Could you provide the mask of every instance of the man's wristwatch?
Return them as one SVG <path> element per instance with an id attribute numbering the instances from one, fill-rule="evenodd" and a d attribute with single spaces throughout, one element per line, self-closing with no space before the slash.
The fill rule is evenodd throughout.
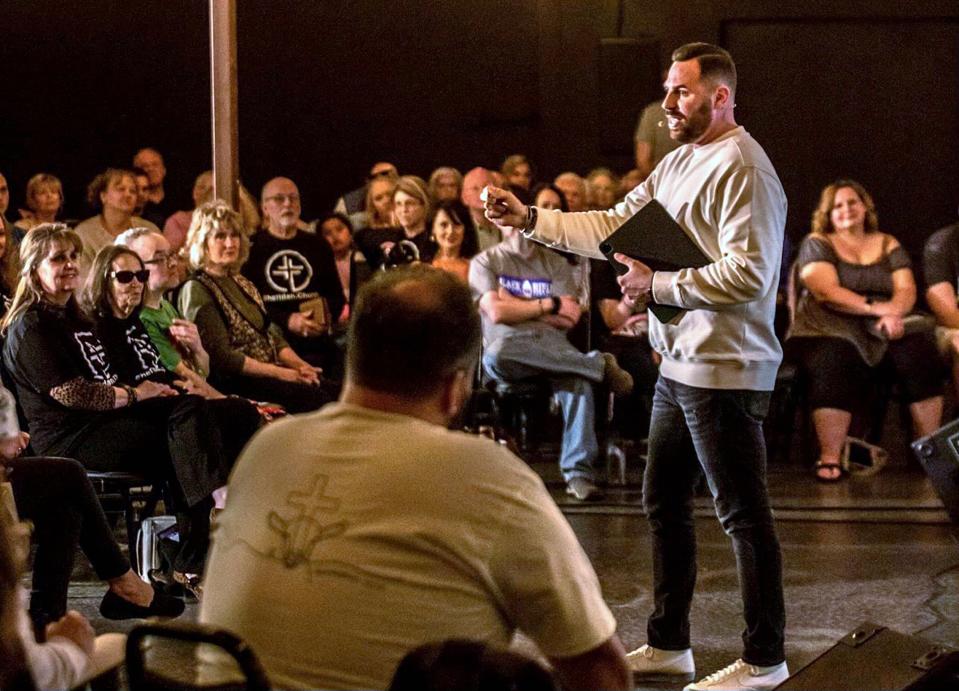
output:
<path id="1" fill-rule="evenodd" d="M 538 211 L 535 206 L 529 205 L 527 208 L 527 217 L 526 222 L 521 232 L 528 233 L 534 229 L 538 218 Z"/>
<path id="2" fill-rule="evenodd" d="M 561 301 L 560 297 L 554 296 L 551 297 L 552 305 L 551 309 L 549 314 L 555 315 L 559 313 L 561 308 Z"/>

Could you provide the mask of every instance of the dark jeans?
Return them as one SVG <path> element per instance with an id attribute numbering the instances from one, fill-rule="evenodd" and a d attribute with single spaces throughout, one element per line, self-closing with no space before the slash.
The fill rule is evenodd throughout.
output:
<path id="1" fill-rule="evenodd" d="M 11 470 L 9 477 L 20 517 L 33 523 L 37 548 L 34 563 L 30 610 L 35 620 L 45 622 L 55 621 L 65 614 L 68 588 L 77 546 L 85 553 L 100 579 L 109 580 L 121 576 L 130 569 L 130 562 L 123 556 L 83 467 L 76 461 L 69 459 L 36 457 L 5 461 Z"/>
<path id="2" fill-rule="evenodd" d="M 744 661 L 761 667 L 783 662 L 785 621 L 781 553 L 768 500 L 766 481 L 766 451 L 761 425 L 770 401 L 770 392 L 694 388 L 660 376 L 655 390 L 649 440 L 649 456 L 644 481 L 644 503 L 652 534 L 655 608 L 647 623 L 648 644 L 667 651 L 690 648 L 689 615 L 696 579 L 696 545 L 693 514 L 694 488 L 702 467 L 714 501 L 717 516 L 732 542 L 737 564 L 746 627 L 743 633 Z M 691 441 L 695 456 L 688 453 Z"/>

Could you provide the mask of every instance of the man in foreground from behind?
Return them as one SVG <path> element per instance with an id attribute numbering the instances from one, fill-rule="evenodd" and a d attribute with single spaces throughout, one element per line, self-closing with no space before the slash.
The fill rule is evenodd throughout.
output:
<path id="1" fill-rule="evenodd" d="M 480 321 L 468 288 L 450 275 L 423 265 L 383 273 L 361 290 L 351 324 L 347 379 L 340 401 L 313 414 L 291 417 L 270 425 L 252 440 L 233 470 L 228 506 L 217 523 L 200 620 L 232 630 L 250 642 L 277 688 L 385 688 L 404 654 L 423 643 L 454 638 L 476 640 L 504 647 L 518 628 L 538 644 L 567 688 L 626 689 L 632 683 L 612 616 L 603 600 L 597 578 L 571 530 L 536 474 L 496 442 L 448 430 L 469 395 L 481 343 Z"/>

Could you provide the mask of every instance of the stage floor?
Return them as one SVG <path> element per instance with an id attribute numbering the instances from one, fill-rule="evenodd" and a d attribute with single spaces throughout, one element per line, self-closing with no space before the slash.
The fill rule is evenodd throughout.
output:
<path id="1" fill-rule="evenodd" d="M 792 671 L 798 670 L 859 624 L 868 620 L 904 633 L 921 635 L 936 642 L 959 647 L 959 547 L 937 497 L 920 469 L 902 461 L 869 478 L 853 478 L 836 486 L 815 483 L 806 469 L 795 464 L 771 465 L 769 481 L 784 556 L 788 662 Z M 629 486 L 612 488 L 605 502 L 581 505 L 566 497 L 552 454 L 545 453 L 530 462 L 543 477 L 573 527 L 598 574 L 606 598 L 619 624 L 619 635 L 629 650 L 645 642 L 645 619 L 651 607 L 650 539 L 641 507 L 640 464 L 634 461 L 628 468 Z M 692 633 L 698 673 L 705 676 L 740 656 L 741 606 L 733 555 L 706 496 L 696 500 L 700 574 L 692 614 Z M 98 616 L 97 607 L 104 590 L 80 558 L 69 604 L 90 617 L 97 632 L 129 630 L 135 623 L 108 622 Z M 197 607 L 191 604 L 184 618 L 195 619 Z"/>

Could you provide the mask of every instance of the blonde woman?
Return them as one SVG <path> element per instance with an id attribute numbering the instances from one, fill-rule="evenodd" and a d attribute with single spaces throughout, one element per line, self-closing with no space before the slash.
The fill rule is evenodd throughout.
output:
<path id="1" fill-rule="evenodd" d="M 186 248 L 192 273 L 179 292 L 179 309 L 185 318 L 195 323 L 210 359 L 210 383 L 222 392 L 241 395 L 254 400 L 278 403 L 291 412 L 314 410 L 334 398 L 333 393 L 321 383 L 321 371 L 304 361 L 285 340 L 281 327 L 270 321 L 260 294 L 252 283 L 239 273 L 249 254 L 249 242 L 240 215 L 221 199 L 203 204 L 195 210 L 187 238 Z"/>
<path id="2" fill-rule="evenodd" d="M 32 228 L 42 223 L 53 223 L 63 207 L 64 199 L 61 181 L 52 174 L 44 173 L 38 173 L 29 179 L 26 189 L 26 200 L 27 210 L 21 210 L 21 219 L 14 224 L 19 232 L 18 239 L 22 239 L 23 235 Z"/>

